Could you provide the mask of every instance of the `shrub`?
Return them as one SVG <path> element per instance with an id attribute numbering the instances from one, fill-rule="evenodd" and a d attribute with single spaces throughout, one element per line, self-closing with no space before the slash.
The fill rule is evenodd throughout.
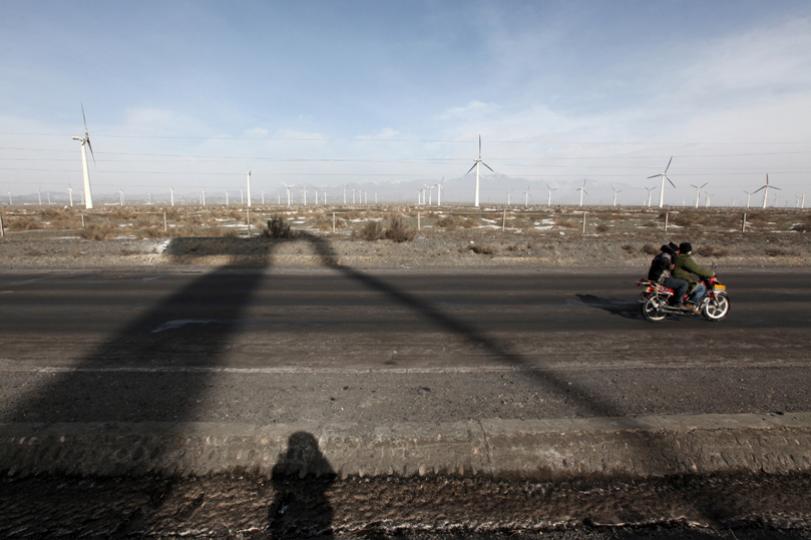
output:
<path id="1" fill-rule="evenodd" d="M 725 257 L 728 253 L 726 250 L 714 247 L 710 245 L 700 247 L 697 251 L 697 254 L 704 257 Z"/>
<path id="2" fill-rule="evenodd" d="M 644 244 L 641 249 L 642 253 L 650 255 L 654 255 L 658 253 L 659 253 L 659 249 L 656 247 L 650 244 Z"/>
<path id="3" fill-rule="evenodd" d="M 271 238 L 278 239 L 287 239 L 292 237 L 292 232 L 289 223 L 281 216 L 273 216 L 267 223 L 267 227 L 265 231 L 265 235 Z"/>
<path id="4" fill-rule="evenodd" d="M 459 225 L 457 221 L 454 217 L 449 215 L 444 217 L 437 221 L 437 225 L 447 230 L 451 231 L 456 229 Z"/>
<path id="5" fill-rule="evenodd" d="M 90 224 L 80 231 L 80 237 L 84 239 L 100 241 L 101 240 L 105 240 L 110 238 L 116 233 L 116 228 L 109 224 Z"/>
<path id="6" fill-rule="evenodd" d="M 636 251 L 634 247 L 635 246 L 633 246 L 629 244 L 625 244 L 621 246 L 621 249 L 626 253 L 630 255 L 634 253 Z"/>
<path id="7" fill-rule="evenodd" d="M 362 239 L 368 241 L 376 241 L 383 238 L 386 232 L 383 227 L 380 221 L 373 220 L 365 223 L 358 232 L 357 236 Z"/>
<path id="8" fill-rule="evenodd" d="M 494 255 L 494 249 L 489 246 L 479 246 L 475 244 L 468 245 L 469 250 L 477 254 L 490 255 Z"/>
<path id="9" fill-rule="evenodd" d="M 410 228 L 403 217 L 399 215 L 394 215 L 390 217 L 387 230 L 385 232 L 385 238 L 386 238 L 399 243 L 413 240 L 416 235 L 416 231 Z"/>
<path id="10" fill-rule="evenodd" d="M 609 231 L 610 227 L 604 224 L 599 224 L 595 229 L 597 233 L 604 233 Z"/>

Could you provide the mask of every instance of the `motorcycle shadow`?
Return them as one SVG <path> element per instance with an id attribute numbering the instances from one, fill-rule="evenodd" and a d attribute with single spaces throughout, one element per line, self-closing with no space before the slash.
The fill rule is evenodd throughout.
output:
<path id="1" fill-rule="evenodd" d="M 638 320 L 643 320 L 638 301 L 630 302 L 626 300 L 622 300 L 599 297 L 591 294 L 576 294 L 577 299 L 583 304 L 597 309 L 601 309 L 610 313 L 624 318 Z"/>

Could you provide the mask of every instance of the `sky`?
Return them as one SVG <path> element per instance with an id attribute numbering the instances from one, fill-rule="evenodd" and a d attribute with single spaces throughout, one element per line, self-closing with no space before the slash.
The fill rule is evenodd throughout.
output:
<path id="1" fill-rule="evenodd" d="M 738 204 L 769 175 L 772 183 L 782 188 L 776 203 L 793 205 L 797 194 L 811 190 L 811 1 L 631 1 L 293 1 L 51 2 L 0 2 L 0 190 L 17 196 L 43 190 L 65 199 L 67 186 L 81 186 L 80 144 L 70 138 L 83 132 L 80 103 L 84 105 L 96 161 L 90 171 L 94 193 L 168 196 L 169 187 L 192 200 L 204 188 L 211 198 L 238 195 L 250 168 L 255 192 L 276 198 L 285 184 L 323 190 L 336 200 L 345 185 L 361 186 L 388 199 L 415 200 L 418 186 L 446 181 L 445 200 L 473 201 L 473 175 L 464 176 L 477 154 L 477 135 L 483 136 L 483 158 L 497 173 L 481 177 L 484 201 L 524 200 L 545 201 L 551 184 L 556 202 L 576 202 L 576 187 L 586 182 L 588 203 L 608 202 L 616 188 L 621 204 L 641 204 L 656 182 L 646 178 L 661 171 L 672 155 L 671 176 L 678 188 L 665 191 L 668 204 L 693 203 L 696 185 L 705 184 L 714 204 Z"/>

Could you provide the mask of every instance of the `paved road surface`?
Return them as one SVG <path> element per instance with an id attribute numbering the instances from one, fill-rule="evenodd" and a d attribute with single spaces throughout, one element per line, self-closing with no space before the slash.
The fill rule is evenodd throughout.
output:
<path id="1" fill-rule="evenodd" d="M 811 274 L 767 272 L 727 276 L 733 306 L 729 320 L 716 324 L 688 318 L 651 324 L 639 319 L 634 275 L 602 275 L 551 273 L 373 273 L 246 271 L 227 269 L 209 272 L 121 272 L 0 274 L 0 395 L 4 421 L 234 421 L 256 423 L 308 421 L 369 423 L 458 421 L 474 418 L 545 418 L 669 414 L 811 411 L 809 347 L 811 340 Z"/>

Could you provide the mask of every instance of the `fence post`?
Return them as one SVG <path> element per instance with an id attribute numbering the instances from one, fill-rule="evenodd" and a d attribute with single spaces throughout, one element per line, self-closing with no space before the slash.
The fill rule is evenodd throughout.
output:
<path id="1" fill-rule="evenodd" d="M 583 215 L 582 234 L 584 235 L 586 234 L 587 218 L 587 212 L 584 211 Z"/>
<path id="2" fill-rule="evenodd" d="M 747 219 L 747 213 L 745 212 L 743 213 L 742 226 L 742 233 L 745 233 L 746 231 Z"/>
<path id="3" fill-rule="evenodd" d="M 5 228 L 2 214 L 0 214 L 0 239 L 4 239 L 5 237 Z"/>
<path id="4" fill-rule="evenodd" d="M 332 212 L 332 233 L 334 234 L 336 231 L 336 217 L 335 212 Z"/>
<path id="5" fill-rule="evenodd" d="M 506 206 L 503 210 L 502 223 L 502 232 L 506 231 L 505 230 L 506 222 Z"/>
<path id="6" fill-rule="evenodd" d="M 666 232 L 668 231 L 669 221 L 669 212 L 666 212 L 665 216 L 664 231 Z"/>
<path id="7" fill-rule="evenodd" d="M 421 229 L 421 216 L 419 210 L 417 213 L 417 230 L 420 231 Z"/>
<path id="8" fill-rule="evenodd" d="M 163 211 L 163 220 L 164 232 L 168 232 L 167 214 L 166 211 Z"/>

